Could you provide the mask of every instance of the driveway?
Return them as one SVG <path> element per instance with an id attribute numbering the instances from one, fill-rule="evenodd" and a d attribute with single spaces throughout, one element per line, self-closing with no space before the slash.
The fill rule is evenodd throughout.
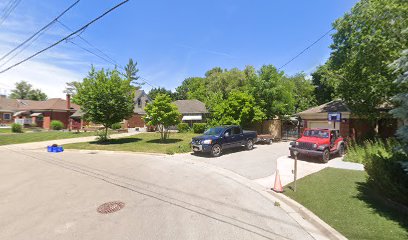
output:
<path id="1" fill-rule="evenodd" d="M 57 154 L 28 150 L 17 150 L 10 148 L 0 148 L 0 194 L 0 239 L 227 239 L 312 239 L 310 235 L 286 212 L 282 208 L 274 206 L 272 201 L 253 189 L 216 172 L 193 163 L 179 160 L 173 156 L 152 156 L 137 154 L 96 152 L 92 154 L 77 152 L 66 152 Z M 100 205 L 110 201 L 120 201 L 125 203 L 124 209 L 108 214 L 100 214 L 96 210 Z M 273 166 L 266 157 L 262 161 L 266 170 L 261 167 L 253 167 L 255 174 L 245 173 L 253 177 L 263 176 L 273 172 Z M 236 159 L 236 153 L 217 159 L 219 165 L 224 161 Z M 252 153 L 267 151 L 268 146 L 260 146 Z M 251 166 L 250 162 L 244 162 L 239 164 Z"/>
<path id="2" fill-rule="evenodd" d="M 240 149 L 234 150 L 229 150 L 223 153 L 220 157 L 214 158 L 210 157 L 207 155 L 200 155 L 186 154 L 181 156 L 186 159 L 203 162 L 219 167 L 227 169 L 247 178 L 252 180 L 257 179 L 264 178 L 271 175 L 276 171 L 277 159 L 282 156 L 287 156 L 289 153 L 288 149 L 289 147 L 289 142 L 280 142 L 269 145 L 255 145 L 254 149 L 250 151 Z"/>

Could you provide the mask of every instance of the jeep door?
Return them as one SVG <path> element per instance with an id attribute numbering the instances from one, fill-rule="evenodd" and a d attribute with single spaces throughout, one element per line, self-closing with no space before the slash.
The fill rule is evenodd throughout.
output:
<path id="1" fill-rule="evenodd" d="M 333 151 L 337 150 L 337 145 L 336 145 L 338 142 L 338 131 L 333 130 L 331 131 L 330 132 L 330 151 Z"/>

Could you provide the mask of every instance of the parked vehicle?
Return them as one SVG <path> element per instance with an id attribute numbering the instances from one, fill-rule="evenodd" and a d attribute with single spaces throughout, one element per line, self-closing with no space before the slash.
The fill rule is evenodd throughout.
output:
<path id="1" fill-rule="evenodd" d="M 340 135 L 339 130 L 327 129 L 321 129 L 318 128 L 314 129 L 305 129 L 301 137 L 295 141 L 290 143 L 290 155 L 294 158 L 294 151 L 301 155 L 315 156 L 320 158 L 324 162 L 328 162 L 331 155 L 338 154 L 339 156 L 343 156 L 345 151 L 345 144 L 344 140 Z"/>
<path id="2" fill-rule="evenodd" d="M 244 146 L 248 150 L 252 150 L 253 146 L 257 139 L 257 133 L 254 131 L 243 131 L 240 126 L 222 126 L 218 127 L 211 128 L 204 132 L 204 134 L 193 138 L 191 143 L 192 149 L 195 153 L 203 152 L 204 153 L 210 153 L 213 157 L 217 157 L 221 155 L 223 150 L 227 149 L 240 147 Z"/>

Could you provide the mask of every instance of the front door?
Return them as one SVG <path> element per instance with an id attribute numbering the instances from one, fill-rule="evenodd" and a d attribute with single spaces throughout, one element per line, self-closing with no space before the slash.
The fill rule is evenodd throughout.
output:
<path id="1" fill-rule="evenodd" d="M 223 141 L 224 139 L 222 147 L 223 149 L 227 149 L 233 147 L 233 142 L 232 129 L 230 128 L 228 129 L 224 132 Z"/>

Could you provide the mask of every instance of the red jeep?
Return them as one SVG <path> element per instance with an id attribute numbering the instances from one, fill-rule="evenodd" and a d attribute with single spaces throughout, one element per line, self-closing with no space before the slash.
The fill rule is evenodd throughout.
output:
<path id="1" fill-rule="evenodd" d="M 294 157 L 294 151 L 297 151 L 299 155 L 317 156 L 321 158 L 324 163 L 328 162 L 331 155 L 336 154 L 340 156 L 344 156 L 345 147 L 345 143 L 343 139 L 339 134 L 339 130 L 325 129 L 320 129 L 305 129 L 301 137 L 294 142 L 290 142 L 290 148 L 289 148 L 291 156 Z"/>

